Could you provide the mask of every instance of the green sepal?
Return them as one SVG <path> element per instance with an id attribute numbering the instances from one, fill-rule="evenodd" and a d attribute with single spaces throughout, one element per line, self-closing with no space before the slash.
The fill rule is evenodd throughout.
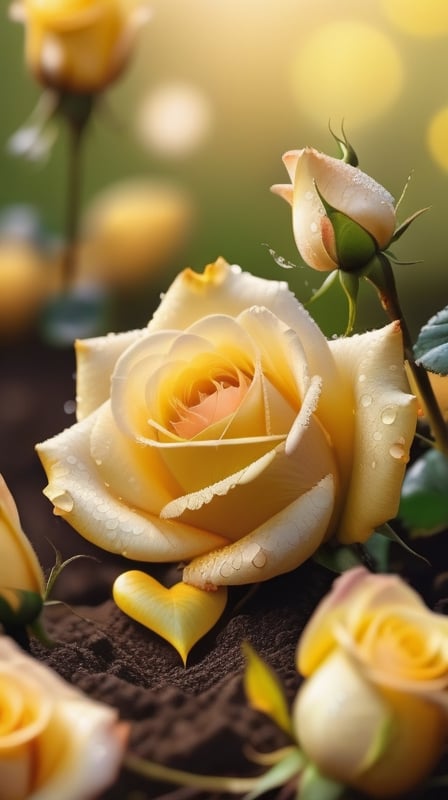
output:
<path id="1" fill-rule="evenodd" d="M 357 275 L 339 270 L 338 273 L 340 284 L 346 296 L 348 303 L 348 319 L 345 334 L 346 337 L 351 334 L 355 325 L 357 308 L 357 301 L 359 289 L 359 279 Z"/>
<path id="2" fill-rule="evenodd" d="M 378 251 L 378 246 L 375 240 L 368 231 L 348 216 L 330 205 L 321 194 L 317 185 L 315 184 L 316 191 L 324 207 L 326 214 L 332 225 L 334 238 L 334 245 L 337 256 L 337 261 L 340 269 L 349 272 L 361 270 L 369 263 Z M 332 253 L 326 248 L 332 258 Z"/>
<path id="3" fill-rule="evenodd" d="M 443 530 L 448 526 L 448 457 L 438 450 L 432 449 L 426 452 L 408 469 L 403 483 L 399 511 L 399 516 L 409 530 L 411 536 L 416 537 L 430 536 Z"/>
<path id="4" fill-rule="evenodd" d="M 341 160 L 350 165 L 354 167 L 358 167 L 359 161 L 357 155 L 354 149 L 347 139 L 343 126 L 341 128 L 342 137 L 339 137 L 335 134 L 330 125 L 329 126 L 330 133 L 337 144 L 340 151 L 341 156 Z"/>
<path id="5" fill-rule="evenodd" d="M 402 236 L 412 223 L 424 213 L 431 209 L 430 207 L 426 207 L 416 211 L 400 224 L 396 229 L 392 237 L 391 242 L 392 243 L 396 242 Z"/>
<path id="6" fill-rule="evenodd" d="M 447 306 L 429 319 L 427 324 L 422 327 L 414 347 L 414 352 L 417 362 L 423 366 L 428 371 L 444 376 L 448 375 L 448 306 Z"/>
<path id="7" fill-rule="evenodd" d="M 253 708 L 267 715 L 284 731 L 294 739 L 292 723 L 285 694 L 282 686 L 275 672 L 260 657 L 247 641 L 242 644 L 243 653 L 246 659 L 246 667 L 243 680 L 245 692 L 249 702 Z"/>
<path id="8" fill-rule="evenodd" d="M 0 590 L 0 622 L 7 626 L 15 626 L 20 627 L 29 625 L 39 617 L 43 607 L 43 598 L 37 593 L 31 591 L 7 587 L 2 587 Z"/>
<path id="9" fill-rule="evenodd" d="M 316 300 L 320 299 L 331 287 L 337 278 L 340 271 L 336 270 L 331 271 L 327 277 L 316 291 L 314 291 L 311 297 L 304 305 L 307 306 Z"/>
<path id="10" fill-rule="evenodd" d="M 361 565 L 365 566 L 368 558 L 364 553 L 363 546 L 358 544 L 350 545 L 340 545 L 329 542 L 320 546 L 313 556 L 313 560 L 331 571 L 339 574 Z"/>
<path id="11" fill-rule="evenodd" d="M 304 756 L 298 748 L 295 747 L 286 755 L 263 775 L 259 779 L 256 786 L 251 792 L 244 796 L 243 800 L 254 800 L 269 791 L 285 785 L 296 776 L 299 777 L 300 773 L 304 766 L 305 762 Z"/>
<path id="12" fill-rule="evenodd" d="M 347 789 L 346 785 L 331 779 L 321 774 L 317 768 L 313 763 L 309 763 L 303 772 L 297 794 L 297 798 L 301 800 L 338 800 L 343 797 Z"/>

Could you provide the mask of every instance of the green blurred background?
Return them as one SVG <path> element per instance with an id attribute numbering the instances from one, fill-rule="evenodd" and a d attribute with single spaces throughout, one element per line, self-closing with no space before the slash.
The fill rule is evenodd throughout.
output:
<path id="1" fill-rule="evenodd" d="M 220 255 L 259 275 L 288 280 L 299 298 L 306 301 L 323 277 L 306 269 L 283 271 L 273 260 L 265 244 L 290 261 L 298 261 L 292 235 L 289 206 L 269 191 L 270 184 L 287 181 L 281 157 L 286 150 L 311 145 L 337 156 L 337 151 L 328 130 L 328 121 L 338 133 L 343 119 L 346 133 L 358 153 L 361 168 L 399 197 L 411 171 L 413 176 L 400 212 L 401 219 L 422 206 L 432 206 L 395 247 L 395 254 L 404 260 L 420 260 L 419 264 L 394 268 L 404 308 L 414 332 L 437 310 L 448 303 L 448 94 L 445 77 L 448 72 L 448 0 L 239 0 L 153 0 L 153 19 L 144 32 L 129 70 L 106 94 L 89 132 L 85 153 L 83 203 L 87 205 L 100 189 L 126 177 L 142 176 L 172 179 L 187 191 L 195 210 L 194 228 L 182 255 L 157 282 L 166 288 L 177 270 L 189 265 L 199 270 Z M 38 207 L 46 230 L 57 235 L 63 231 L 66 176 L 66 139 L 62 131 L 48 160 L 42 165 L 12 157 L 6 150 L 8 138 L 27 120 L 40 94 L 23 63 L 23 26 L 9 21 L 5 6 L 0 27 L 1 78 L 0 159 L 0 206 L 27 203 Z M 344 330 L 346 309 L 343 299 L 336 286 L 328 297 L 312 306 L 312 312 L 328 335 Z M 363 287 L 359 327 L 377 325 L 384 319 L 371 289 Z"/>

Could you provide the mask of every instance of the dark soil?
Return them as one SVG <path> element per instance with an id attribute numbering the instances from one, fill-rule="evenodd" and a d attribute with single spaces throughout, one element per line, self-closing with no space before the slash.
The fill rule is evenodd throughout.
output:
<path id="1" fill-rule="evenodd" d="M 131 721 L 130 751 L 163 764 L 197 773 L 249 776 L 259 769 L 246 755 L 248 745 L 263 752 L 286 744 L 285 736 L 263 715 L 251 709 L 244 696 L 242 642 L 247 640 L 278 674 L 291 701 L 300 682 L 294 666 L 294 655 L 298 637 L 316 604 L 330 586 L 335 575 L 311 561 L 294 572 L 263 584 L 251 594 L 242 589 L 232 591 L 227 612 L 216 627 L 192 649 L 185 669 L 176 651 L 166 642 L 122 614 L 110 598 L 113 579 L 131 564 L 94 548 L 77 535 L 66 523 L 52 514 L 51 504 L 41 495 L 46 479 L 33 445 L 74 422 L 75 367 L 72 349 L 52 349 L 33 340 L 4 346 L 0 351 L 0 468 L 16 500 L 23 527 L 32 542 L 47 573 L 54 562 L 53 545 L 65 559 L 80 553 L 96 557 L 74 562 L 60 575 L 53 594 L 73 607 L 59 606 L 45 610 L 45 629 L 58 644 L 51 651 L 32 641 L 32 653 L 90 696 L 115 706 L 123 719 Z M 445 537 L 441 535 L 415 545 L 429 557 L 433 567 L 399 553 L 395 556 L 397 569 L 418 589 L 432 608 L 446 612 L 448 553 Z M 101 800 L 148 800 L 165 796 L 173 800 L 225 797 L 142 780 L 123 769 L 114 787 L 102 795 Z M 168 584 L 173 581 L 173 566 L 150 570 L 153 575 Z M 424 795 L 442 800 L 447 788 Z"/>

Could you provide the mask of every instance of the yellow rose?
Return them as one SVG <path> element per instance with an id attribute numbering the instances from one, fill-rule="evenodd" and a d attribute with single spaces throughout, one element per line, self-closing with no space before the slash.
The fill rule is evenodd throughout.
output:
<path id="1" fill-rule="evenodd" d="M 146 3 L 142 0 L 20 0 L 13 5 L 14 18 L 23 20 L 26 27 L 25 53 L 28 66 L 37 79 L 46 87 L 77 93 L 94 93 L 102 90 L 122 72 L 132 52 L 136 32 L 141 23 L 147 19 Z"/>
<path id="2" fill-rule="evenodd" d="M 360 170 L 338 159 L 330 157 L 312 148 L 299 150 L 289 151 L 282 157 L 292 184 L 272 186 L 272 191 L 287 200 L 292 205 L 294 238 L 301 257 L 311 267 L 320 271 L 331 271 L 339 267 L 332 223 L 325 212 L 321 197 L 332 207 L 346 215 L 369 234 L 378 250 L 384 250 L 390 243 L 396 227 L 396 217 L 393 198 L 386 189 Z"/>
<path id="3" fill-rule="evenodd" d="M 0 637 L 0 698 L 1 716 L 0 739 L 0 795 L 8 800 L 85 800 L 98 797 L 99 793 L 113 782 L 119 767 L 127 735 L 127 725 L 117 722 L 117 713 L 112 708 L 89 699 L 80 692 L 67 684 L 56 674 L 20 649 L 8 637 Z"/>
<path id="4" fill-rule="evenodd" d="M 416 400 L 407 393 L 400 328 L 393 324 L 377 331 L 329 342 L 284 283 L 257 278 L 220 259 L 200 275 L 187 268 L 174 281 L 146 329 L 77 342 L 77 424 L 36 447 L 50 482 L 45 492 L 59 513 L 86 538 L 108 550 L 148 562 L 192 560 L 184 571 L 184 580 L 201 588 L 262 581 L 295 568 L 311 555 L 326 537 L 336 534 L 345 542 L 367 540 L 373 529 L 396 513 L 404 470 L 416 422 Z"/>
<path id="5" fill-rule="evenodd" d="M 2 476 L 0 474 L 0 589 L 11 588 L 34 592 L 42 596 L 44 591 L 44 577 L 36 555 L 20 524 L 19 516 L 15 502 Z"/>
<path id="6" fill-rule="evenodd" d="M 297 657 L 298 669 L 306 678 L 296 698 L 293 713 L 295 727 L 301 747 L 323 774 L 359 789 L 373 797 L 393 797 L 413 789 L 432 771 L 446 746 L 448 729 L 448 619 L 429 610 L 418 595 L 397 576 L 374 575 L 361 567 L 349 571 L 335 581 L 332 591 L 320 604 L 305 629 L 299 643 Z"/>

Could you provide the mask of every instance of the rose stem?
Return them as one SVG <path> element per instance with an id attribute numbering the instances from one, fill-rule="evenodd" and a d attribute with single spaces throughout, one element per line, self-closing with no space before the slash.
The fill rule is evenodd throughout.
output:
<path id="1" fill-rule="evenodd" d="M 93 108 L 93 97 L 89 95 L 76 95 L 66 94 L 61 97 L 59 110 L 67 122 L 69 140 L 66 214 L 65 223 L 65 248 L 62 269 L 63 288 L 68 291 L 76 274 L 77 249 L 78 239 L 81 198 L 82 163 L 82 146 L 84 141 L 86 128 Z"/>
<path id="2" fill-rule="evenodd" d="M 198 775 L 171 768 L 127 754 L 124 761 L 124 767 L 144 777 L 182 786 L 193 787 L 202 791 L 222 791 L 228 793 L 242 794 L 256 788 L 259 778 L 220 777 L 208 775 Z"/>
<path id="3" fill-rule="evenodd" d="M 425 407 L 425 411 L 434 439 L 434 444 L 443 454 L 448 455 L 448 427 L 444 420 L 426 370 L 422 365 L 416 363 L 414 358 L 412 338 L 401 308 L 392 268 L 387 258 L 383 256 L 381 260 L 383 281 L 377 282 L 372 280 L 379 294 L 382 306 L 392 321 L 398 321 L 402 332 L 404 353 L 417 388 Z"/>

